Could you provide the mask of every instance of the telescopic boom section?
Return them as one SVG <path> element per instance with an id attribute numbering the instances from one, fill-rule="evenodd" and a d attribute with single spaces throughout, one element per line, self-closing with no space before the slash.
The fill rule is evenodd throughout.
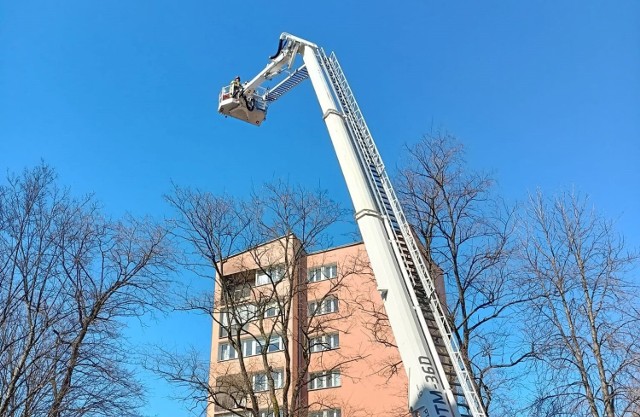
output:
<path id="1" fill-rule="evenodd" d="M 335 56 L 327 57 L 321 48 L 300 38 L 285 33 L 281 35 L 278 50 L 264 70 L 244 85 L 235 95 L 231 94 L 232 85 L 224 87 L 220 96 L 219 113 L 258 125 L 265 119 L 268 105 L 280 97 L 308 76 L 317 95 L 326 125 L 343 173 L 355 210 L 355 215 L 387 313 L 409 381 L 409 409 L 415 417 L 482 417 L 486 415 L 454 338 L 443 307 L 439 300 L 425 260 L 394 192 L 377 149 L 351 90 Z M 283 73 L 287 74 L 283 80 L 272 90 L 264 88 L 262 84 Z M 297 69 L 293 67 L 298 56 L 302 57 L 303 65 Z"/>

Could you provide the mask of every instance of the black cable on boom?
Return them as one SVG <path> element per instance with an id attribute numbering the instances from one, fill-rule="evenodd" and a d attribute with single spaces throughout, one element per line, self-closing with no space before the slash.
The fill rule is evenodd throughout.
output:
<path id="1" fill-rule="evenodd" d="M 284 39 L 280 39 L 277 51 L 273 56 L 269 57 L 270 60 L 272 60 L 276 58 L 280 53 L 284 45 L 285 41 Z"/>

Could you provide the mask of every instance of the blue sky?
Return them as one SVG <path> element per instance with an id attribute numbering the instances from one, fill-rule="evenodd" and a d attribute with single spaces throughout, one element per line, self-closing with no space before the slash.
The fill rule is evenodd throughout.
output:
<path id="1" fill-rule="evenodd" d="M 347 206 L 350 202 L 310 84 L 302 85 L 272 106 L 266 123 L 258 128 L 216 115 L 217 92 L 236 75 L 248 80 L 267 63 L 267 57 L 275 52 L 280 32 L 287 31 L 336 52 L 386 163 L 391 170 L 402 162 L 403 148 L 434 128 L 444 128 L 458 136 L 465 145 L 470 166 L 492 172 L 503 195 L 512 201 L 521 200 L 539 187 L 547 193 L 571 186 L 591 196 L 593 203 L 609 217 L 616 218 L 630 245 L 640 246 L 640 3 L 636 1 L 478 2 L 394 1 L 254 2 L 184 1 L 70 1 L 60 2 L 0 0 L 0 170 L 17 171 L 43 160 L 57 169 L 61 182 L 78 194 L 93 192 L 114 217 L 127 212 L 161 217 L 171 214 L 160 196 L 170 189 L 170 182 L 242 196 L 268 179 L 279 178 L 328 189 Z M 175 317 L 148 324 L 143 337 L 165 341 L 192 340 L 206 350 L 210 324 L 199 318 Z M 188 414 L 163 396 L 166 390 L 153 380 L 155 391 L 148 413 L 162 417 Z"/>

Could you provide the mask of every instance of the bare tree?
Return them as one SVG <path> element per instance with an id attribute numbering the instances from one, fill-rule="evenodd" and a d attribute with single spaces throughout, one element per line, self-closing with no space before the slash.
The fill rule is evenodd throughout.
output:
<path id="1" fill-rule="evenodd" d="M 531 349 L 509 349 L 515 339 L 514 327 L 510 321 L 514 305 L 522 301 L 522 296 L 510 278 L 513 250 L 514 222 L 513 209 L 509 209 L 492 192 L 493 180 L 486 175 L 474 172 L 465 164 L 463 147 L 452 135 L 440 132 L 426 136 L 409 150 L 409 162 L 401 172 L 400 194 L 408 217 L 422 243 L 425 257 L 431 265 L 432 276 L 443 276 L 450 321 L 464 361 L 473 374 L 476 387 L 480 393 L 487 411 L 503 412 L 500 397 L 502 390 L 511 383 L 504 370 L 515 366 L 533 354 Z"/>
<path id="2" fill-rule="evenodd" d="M 604 219 L 590 207 L 588 200 L 573 193 L 565 193 L 553 199 L 546 199 L 540 193 L 531 198 L 525 223 L 527 227 L 521 248 L 525 264 L 525 275 L 520 283 L 532 296 L 522 317 L 526 320 L 530 336 L 540 344 L 539 360 L 536 364 L 537 388 L 536 397 L 531 409 L 533 415 L 559 416 L 564 415 L 598 417 L 640 416 L 640 395 L 638 391 L 640 370 L 640 315 L 637 280 L 632 282 L 628 273 L 637 267 L 637 256 L 625 250 L 623 239 L 614 232 L 612 223 Z"/>
<path id="3" fill-rule="evenodd" d="M 136 416 L 142 399 L 142 388 L 126 364 L 129 353 L 121 333 L 124 318 L 141 316 L 155 305 L 161 305 L 167 280 L 165 275 L 170 269 L 172 253 L 166 243 L 164 230 L 150 222 L 129 218 L 123 221 L 111 221 L 104 218 L 92 198 L 73 200 L 67 192 L 56 187 L 54 171 L 45 165 L 8 177 L 7 184 L 0 187 L 0 417 L 35 416 L 57 417 L 95 415 L 112 416 Z"/>
<path id="4" fill-rule="evenodd" d="M 348 275 L 360 272 L 364 265 L 356 259 L 343 262 L 330 271 L 307 264 L 308 253 L 330 246 L 329 228 L 342 218 L 344 211 L 322 191 L 310 191 L 281 182 L 269 184 L 247 201 L 238 201 L 228 196 L 217 197 L 205 192 L 177 187 L 167 199 L 179 214 L 175 222 L 175 234 L 184 240 L 190 253 L 185 262 L 188 267 L 199 274 L 214 281 L 214 292 L 196 296 L 189 294 L 185 297 L 187 309 L 199 311 L 211 317 L 220 334 L 214 334 L 214 344 L 218 349 L 215 366 L 195 355 L 184 356 L 168 351 L 152 364 L 153 369 L 168 380 L 182 386 L 186 391 L 184 398 L 193 401 L 194 407 L 215 409 L 240 416 L 268 414 L 287 416 L 305 415 L 310 406 L 306 393 L 310 382 L 309 370 L 312 364 L 321 362 L 328 376 L 341 371 L 343 377 L 348 377 L 347 369 L 350 363 L 364 357 L 365 353 L 343 357 L 335 350 L 330 361 L 320 352 L 332 342 L 320 336 L 339 328 L 345 332 L 346 319 L 357 306 L 350 306 L 339 301 L 340 292 L 349 290 Z M 317 284 L 309 282 L 309 270 L 331 277 Z M 326 406 L 331 405 L 331 397 L 316 400 Z"/>

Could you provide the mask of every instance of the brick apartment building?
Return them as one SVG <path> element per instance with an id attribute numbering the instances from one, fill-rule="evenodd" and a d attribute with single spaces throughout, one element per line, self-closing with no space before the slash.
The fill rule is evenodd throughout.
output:
<path id="1" fill-rule="evenodd" d="M 321 417 L 342 417 L 407 415 L 407 379 L 390 330 L 385 320 L 383 304 L 374 284 L 363 243 L 358 243 L 306 254 L 294 235 L 270 242 L 227 259 L 222 266 L 223 276 L 216 280 L 210 383 L 213 393 L 207 413 L 208 417 L 258 414 L 262 417 L 281 415 Z"/>

